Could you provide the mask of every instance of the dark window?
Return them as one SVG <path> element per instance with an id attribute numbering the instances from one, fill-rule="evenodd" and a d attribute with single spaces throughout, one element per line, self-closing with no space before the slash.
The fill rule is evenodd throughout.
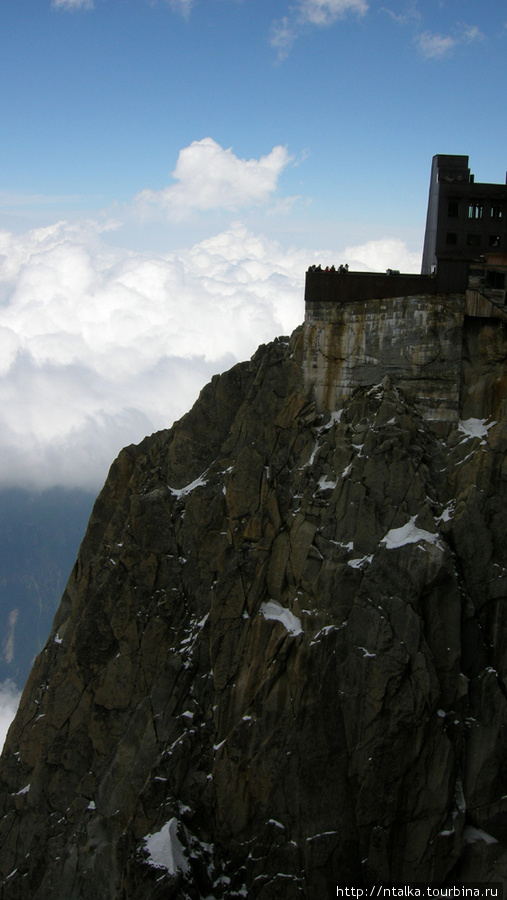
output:
<path id="1" fill-rule="evenodd" d="M 456 245 L 457 243 L 457 233 L 448 232 L 446 235 L 446 244 L 449 245 Z"/>
<path id="2" fill-rule="evenodd" d="M 482 201 L 478 201 L 469 203 L 468 219 L 482 219 L 483 215 L 483 205 Z"/>
<path id="3" fill-rule="evenodd" d="M 500 205 L 492 205 L 491 208 L 491 218 L 498 219 L 504 218 L 503 217 L 503 207 Z"/>
<path id="4" fill-rule="evenodd" d="M 448 206 L 448 217 L 453 218 L 454 218 L 458 217 L 459 205 L 458 201 L 449 201 Z"/>
<path id="5" fill-rule="evenodd" d="M 501 241 L 501 236 L 499 235 L 490 235 L 489 238 L 489 247 L 492 248 L 496 248 L 500 247 Z"/>
<path id="6" fill-rule="evenodd" d="M 480 247 L 481 243 L 481 238 L 480 234 L 468 233 L 466 240 L 467 246 L 472 247 Z"/>
<path id="7" fill-rule="evenodd" d="M 505 273 L 496 271 L 490 270 L 486 272 L 486 283 L 490 288 L 503 290 L 505 287 Z"/>

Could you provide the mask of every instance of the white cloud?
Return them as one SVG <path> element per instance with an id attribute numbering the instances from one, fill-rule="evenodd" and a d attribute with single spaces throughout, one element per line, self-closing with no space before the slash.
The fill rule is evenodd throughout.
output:
<path id="1" fill-rule="evenodd" d="M 462 25 L 461 29 L 461 33 L 460 38 L 463 43 L 471 43 L 477 40 L 484 40 L 484 35 L 477 26 Z"/>
<path id="2" fill-rule="evenodd" d="M 190 12 L 193 5 L 193 0 L 170 0 L 170 4 L 173 9 L 177 12 L 181 13 L 185 17 L 183 18 L 188 18 Z"/>
<path id="3" fill-rule="evenodd" d="M 16 713 L 21 695 L 16 686 L 10 679 L 0 683 L 0 753 L 4 744 L 8 729 Z"/>
<path id="4" fill-rule="evenodd" d="M 51 0 L 52 7 L 58 9 L 58 8 L 70 10 L 79 9 L 94 9 L 94 0 Z M 193 0 L 168 0 L 169 4 L 176 12 L 180 13 L 187 19 L 193 5 Z"/>
<path id="5" fill-rule="evenodd" d="M 410 5 L 401 13 L 397 13 L 389 8 L 385 7 L 381 7 L 381 12 L 386 14 L 399 25 L 406 25 L 415 22 L 419 22 L 421 19 L 421 14 L 414 5 Z"/>
<path id="6" fill-rule="evenodd" d="M 0 483 L 69 484 L 98 487 L 119 449 L 158 428 L 167 427 L 190 407 L 202 386 L 217 372 L 251 356 L 259 344 L 291 331 L 302 321 L 304 272 L 309 260 L 305 251 L 285 251 L 275 242 L 253 234 L 240 224 L 178 253 L 154 256 L 113 248 L 100 240 L 91 221 L 74 226 L 64 222 L 19 236 L 0 232 L 0 361 Z"/>
<path id="7" fill-rule="evenodd" d="M 204 211 L 214 209 L 236 210 L 269 203 L 276 189 L 279 177 L 292 160 L 285 146 L 275 146 L 268 155 L 255 159 L 239 159 L 230 149 L 224 149 L 210 137 L 194 142 L 180 151 L 175 169 L 172 174 L 176 183 L 158 191 L 144 190 L 134 199 L 134 203 L 141 212 L 147 212 L 150 206 L 162 207 L 170 213 L 180 215 L 191 209 Z"/>
<path id="8" fill-rule="evenodd" d="M 366 0 L 299 0 L 299 5 L 298 16 L 301 21 L 321 26 L 328 26 L 338 19 L 349 13 L 354 13 L 360 15 L 364 15 L 369 8 Z"/>
<path id="9" fill-rule="evenodd" d="M 298 0 L 297 4 L 291 8 L 289 16 L 284 16 L 280 19 L 273 22 L 270 31 L 270 44 L 277 52 L 278 58 L 281 62 L 287 57 L 295 41 L 305 28 L 309 26 L 328 27 L 338 20 L 350 13 L 362 16 L 368 11 L 369 7 L 367 0 Z"/>
<path id="10" fill-rule="evenodd" d="M 429 31 L 425 31 L 418 35 L 416 39 L 419 49 L 424 58 L 441 58 L 450 54 L 461 44 L 469 44 L 477 40 L 481 40 L 485 37 L 477 26 L 461 25 L 454 30 L 453 35 L 444 35 L 440 33 L 433 33 Z"/>
<path id="11" fill-rule="evenodd" d="M 284 16 L 283 18 L 272 23 L 270 33 L 270 43 L 273 48 L 277 50 L 279 59 L 282 60 L 286 58 L 291 50 L 297 35 L 294 24 L 289 21 L 288 17 Z"/>
<path id="12" fill-rule="evenodd" d="M 400 238 L 384 238 L 379 240 L 369 241 L 361 245 L 346 247 L 343 253 L 343 261 L 348 263 L 351 270 L 368 271 L 366 270 L 385 272 L 387 268 L 396 269 L 406 273 L 420 273 L 421 257 L 420 253 L 411 252 Z"/>
<path id="13" fill-rule="evenodd" d="M 421 53 L 425 58 L 437 58 L 446 55 L 454 49 L 457 43 L 456 39 L 448 35 L 446 36 L 439 33 L 432 33 L 428 31 L 424 31 L 418 36 L 417 41 L 418 46 Z"/>
<path id="14" fill-rule="evenodd" d="M 48 486 L 58 484 L 98 489 L 121 446 L 141 440 L 148 433 L 167 427 L 187 411 L 212 375 L 250 357 L 260 344 L 292 331 L 304 318 L 304 274 L 309 264 L 348 262 L 352 269 L 419 271 L 419 255 L 410 254 L 402 240 L 385 239 L 330 252 L 285 248 L 237 221 L 215 235 L 172 253 L 139 252 L 111 244 L 120 237 L 122 222 L 104 217 L 70 223 L 63 221 L 21 234 L 0 231 L 0 485 Z M 206 209 L 221 195 L 269 199 L 288 157 L 284 148 L 277 148 L 260 160 L 243 161 L 208 139 L 182 151 L 175 171 L 179 177 L 174 187 L 178 204 L 185 197 Z M 212 186 L 201 183 L 194 153 L 212 156 L 206 167 Z"/>
<path id="15" fill-rule="evenodd" d="M 94 8 L 94 4 L 93 0 L 52 0 L 52 6 L 57 9 L 59 8 L 71 10 L 78 9 L 90 9 Z"/>

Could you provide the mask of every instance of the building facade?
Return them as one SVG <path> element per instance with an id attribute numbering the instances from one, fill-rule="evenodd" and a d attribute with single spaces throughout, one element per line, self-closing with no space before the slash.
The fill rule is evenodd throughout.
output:
<path id="1" fill-rule="evenodd" d="M 471 265 L 483 265 L 485 282 L 493 289 L 505 289 L 507 258 L 507 184 L 476 183 L 470 171 L 468 156 L 446 155 L 433 156 L 421 274 L 428 275 L 437 274 L 439 292 L 460 292 L 466 290 Z"/>
<path id="2" fill-rule="evenodd" d="M 305 301 L 306 315 L 311 317 L 328 316 L 328 304 L 342 304 L 411 296 L 429 296 L 464 295 L 466 302 L 466 315 L 506 318 L 507 314 L 507 184 L 476 183 L 470 171 L 468 156 L 440 155 L 433 156 L 421 275 L 407 274 L 390 269 L 383 273 L 349 271 L 348 266 L 311 266 L 306 274 Z"/>

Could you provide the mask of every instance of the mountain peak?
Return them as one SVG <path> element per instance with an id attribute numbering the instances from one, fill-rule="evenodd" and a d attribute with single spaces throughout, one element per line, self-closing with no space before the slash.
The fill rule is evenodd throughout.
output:
<path id="1" fill-rule="evenodd" d="M 459 349 L 459 385 L 466 385 L 466 405 L 438 429 L 423 402 L 427 390 L 414 369 L 414 347 L 406 358 L 416 385 L 389 363 L 375 365 L 365 344 L 364 363 L 372 377 L 361 378 L 362 357 L 356 354 L 348 386 L 324 403 L 312 370 L 310 344 L 330 368 L 328 330 L 337 324 L 307 322 L 291 336 L 261 347 L 252 359 L 213 379 L 190 412 L 172 427 L 121 451 L 99 496 L 47 644 L 35 663 L 1 757 L 0 888 L 3 900 L 65 898 L 249 897 L 263 899 L 332 896 L 339 884 L 500 880 L 505 866 L 505 664 L 503 614 L 507 560 L 506 482 L 503 475 L 507 434 L 506 417 L 491 418 L 499 370 L 505 368 L 505 323 L 475 323 Z M 419 299 L 420 347 L 436 318 L 421 316 Z M 375 340 L 385 347 L 387 328 Z M 445 359 L 429 361 L 445 371 Z"/>

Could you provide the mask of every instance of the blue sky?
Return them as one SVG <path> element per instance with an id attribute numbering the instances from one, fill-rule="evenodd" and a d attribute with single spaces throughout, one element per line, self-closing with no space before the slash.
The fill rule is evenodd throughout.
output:
<path id="1" fill-rule="evenodd" d="M 495 0 L 219 0 L 4 0 L 0 9 L 1 106 L 0 191 L 0 482 L 69 483 L 99 485 L 119 448 L 183 414 L 211 374 L 254 352 L 257 344 L 295 327 L 302 319 L 303 272 L 312 261 L 347 262 L 354 268 L 419 270 L 432 154 L 467 153 L 477 181 L 504 182 L 507 165 L 507 119 L 502 103 L 507 43 L 507 5 Z"/>
<path id="2" fill-rule="evenodd" d="M 36 210 L 74 211 L 127 203 L 143 189 L 159 190 L 169 184 L 180 150 L 208 136 L 241 159 L 261 158 L 278 145 L 286 146 L 292 161 L 280 174 L 276 193 L 281 197 L 299 197 L 278 232 L 294 230 L 308 241 L 324 224 L 338 234 L 343 227 L 378 238 L 373 229 L 410 229 L 410 241 L 421 240 L 431 156 L 438 152 L 468 153 L 480 180 L 504 180 L 506 121 L 498 102 L 507 46 L 507 7 L 497 0 L 385 0 L 297 0 L 293 4 L 263 0 L 92 0 L 29 0 L 3 0 L 0 14 L 3 69 L 1 103 L 4 136 L 0 151 L 1 190 L 6 203 L 25 197 L 24 215 L 33 211 L 30 197 L 41 198 Z"/>

